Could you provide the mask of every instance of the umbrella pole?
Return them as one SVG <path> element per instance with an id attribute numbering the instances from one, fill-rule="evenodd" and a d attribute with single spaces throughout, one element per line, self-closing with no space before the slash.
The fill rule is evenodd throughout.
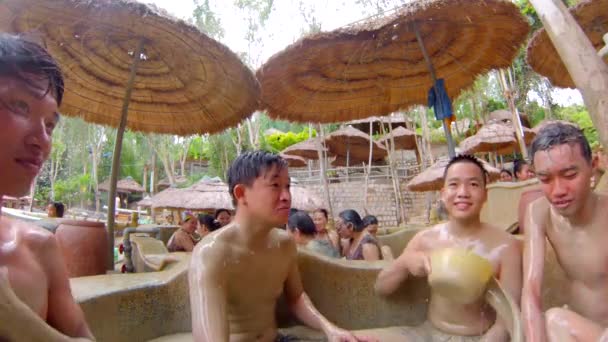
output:
<path id="1" fill-rule="evenodd" d="M 597 52 L 579 25 L 560 0 L 529 0 L 537 12 L 549 37 L 578 89 L 580 90 L 594 126 L 597 130 L 601 142 L 605 149 L 608 149 L 608 66 L 597 56 Z"/>
<path id="2" fill-rule="evenodd" d="M 365 181 L 364 207 L 367 216 L 369 214 L 368 201 L 368 195 L 369 179 L 371 172 L 371 167 L 373 151 L 373 142 L 372 138 L 373 130 L 373 123 L 370 119 L 370 125 L 369 129 L 370 141 L 369 148 L 370 148 L 368 160 L 367 171 Z"/>
<path id="3" fill-rule="evenodd" d="M 512 116 L 512 120 L 514 127 L 515 134 L 519 144 L 520 151 L 524 159 L 526 159 L 528 155 L 527 150 L 523 136 L 522 132 L 523 132 L 522 126 L 519 114 L 514 102 L 513 95 L 511 88 L 503 70 L 501 69 L 499 72 L 499 81 L 501 85 L 503 92 L 509 106 Z"/>
<path id="4" fill-rule="evenodd" d="M 439 95 L 438 91 L 435 86 L 437 80 L 435 70 L 431 60 L 425 47 L 421 35 L 415 22 L 412 26 L 413 26 L 418 43 L 425 60 L 430 73 L 436 98 L 439 99 Z M 455 157 L 455 145 L 451 134 L 451 130 L 446 121 L 447 120 L 442 120 L 442 125 L 446 136 L 446 140 L 448 145 L 448 153 L 450 158 Z"/>
<path id="5" fill-rule="evenodd" d="M 127 120 L 128 110 L 130 102 L 132 90 L 136 75 L 138 66 L 143 49 L 144 42 L 142 38 L 139 43 L 133 55 L 134 59 L 132 64 L 124 98 L 119 126 L 118 126 L 114 149 L 110 181 L 110 187 L 108 195 L 108 213 L 107 220 L 108 246 L 109 250 L 107 264 L 108 270 L 114 270 L 114 241 L 115 219 L 115 204 L 116 188 L 119 171 L 121 153 L 122 149 L 122 143 Z"/>
<path id="6" fill-rule="evenodd" d="M 347 147 L 346 164 L 346 179 L 348 183 L 349 181 L 349 176 L 350 158 L 350 139 L 347 139 Z"/>
<path id="7" fill-rule="evenodd" d="M 331 198 L 330 194 L 329 187 L 326 175 L 326 157 L 323 151 L 324 147 L 324 137 L 323 128 L 321 124 L 319 124 L 320 143 L 317 147 L 318 154 L 320 167 L 320 175 L 324 190 L 329 213 L 330 222 L 333 228 L 333 210 L 331 202 Z"/>

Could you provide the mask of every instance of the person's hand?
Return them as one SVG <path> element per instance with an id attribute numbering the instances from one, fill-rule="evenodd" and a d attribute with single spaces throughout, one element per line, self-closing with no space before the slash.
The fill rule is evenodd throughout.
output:
<path id="1" fill-rule="evenodd" d="M 334 327 L 330 328 L 327 333 L 328 341 L 331 342 L 379 342 L 377 339 L 369 337 L 361 336 L 356 336 L 348 331 L 334 326 Z"/>
<path id="2" fill-rule="evenodd" d="M 428 276 L 431 272 L 431 265 L 429 256 L 426 253 L 418 252 L 412 254 L 408 261 L 409 267 L 408 266 L 409 272 L 414 276 L 419 277 Z"/>

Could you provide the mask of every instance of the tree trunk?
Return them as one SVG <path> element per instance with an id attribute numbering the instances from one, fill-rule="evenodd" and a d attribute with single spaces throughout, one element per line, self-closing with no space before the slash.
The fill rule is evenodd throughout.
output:
<path id="1" fill-rule="evenodd" d="M 529 0 L 537 12 L 553 44 L 577 87 L 581 92 L 585 103 L 589 111 L 593 123 L 597 130 L 601 142 L 604 148 L 608 150 L 608 67 L 602 59 L 598 57 L 595 49 L 583 31 L 564 5 L 560 0 Z"/>

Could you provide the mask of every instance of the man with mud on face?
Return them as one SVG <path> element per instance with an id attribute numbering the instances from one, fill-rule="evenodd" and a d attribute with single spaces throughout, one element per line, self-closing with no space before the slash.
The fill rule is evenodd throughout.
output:
<path id="1" fill-rule="evenodd" d="M 0 341 L 79 341 L 93 339 L 81 310 L 72 297 L 66 268 L 54 236 L 42 228 L 0 215 Z M 29 191 L 30 186 L 50 153 L 52 132 L 59 119 L 58 110 L 63 94 L 63 77 L 55 60 L 39 45 L 9 34 L 0 34 L 0 203 L 3 196 L 21 197 Z"/>
<path id="2" fill-rule="evenodd" d="M 286 231 L 278 228 L 287 224 L 291 206 L 290 181 L 287 164 L 281 157 L 267 152 L 258 151 L 243 153 L 233 162 L 228 171 L 229 190 L 236 208 L 236 214 L 230 224 L 205 236 L 193 251 L 189 273 L 189 281 L 193 336 L 196 342 L 256 341 L 267 342 L 288 340 L 278 334 L 275 318 L 275 306 L 280 295 L 284 292 L 286 300 L 292 313 L 306 325 L 324 332 L 331 342 L 373 341 L 368 338 L 356 337 L 349 332 L 337 327 L 318 312 L 304 291 L 297 265 L 297 249 L 294 241 Z"/>
<path id="3" fill-rule="evenodd" d="M 430 253 L 447 248 L 459 248 L 468 250 L 489 261 L 493 268 L 493 274 L 516 302 L 520 298 L 521 284 L 521 244 L 514 237 L 503 230 L 480 221 L 480 213 L 487 196 L 486 184 L 488 177 L 483 165 L 473 156 L 460 155 L 451 159 L 444 172 L 444 185 L 441 191 L 441 197 L 448 215 L 448 221 L 417 233 L 408 244 L 400 256 L 382 270 L 378 276 L 375 287 L 377 294 L 386 295 L 393 293 L 410 276 L 425 277 L 431 274 Z M 431 294 L 428 313 L 428 322 L 423 325 L 426 336 L 423 340 L 449 340 L 455 336 L 468 341 L 508 341 L 507 327 L 496 315 L 483 298 L 478 298 L 476 302 L 468 304 L 459 303 L 456 298 L 443 295 L 431 288 Z"/>
<path id="4" fill-rule="evenodd" d="M 596 163 L 592 159 L 591 149 L 581 130 L 572 125 L 553 123 L 542 128 L 532 143 L 530 150 L 536 172 L 544 196 L 531 203 L 527 209 L 525 225 L 524 262 L 524 284 L 522 296 L 522 311 L 527 341 L 591 341 L 595 342 L 608 325 L 608 241 L 608 196 L 597 194 L 591 188 L 591 179 Z M 566 274 L 569 310 L 558 308 L 549 309 L 543 316 L 542 309 L 542 289 L 548 285 L 543 283 L 546 240 L 551 244 L 560 265 Z M 603 341 L 608 335 L 604 334 Z"/>

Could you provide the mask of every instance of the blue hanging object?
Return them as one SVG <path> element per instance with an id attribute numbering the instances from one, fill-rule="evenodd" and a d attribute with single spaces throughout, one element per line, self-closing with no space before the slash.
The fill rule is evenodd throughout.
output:
<path id="1" fill-rule="evenodd" d="M 435 115 L 436 119 L 442 121 L 449 118 L 450 120 L 453 116 L 453 113 L 451 101 L 449 97 L 445 88 L 445 84 L 444 79 L 437 79 L 434 87 L 431 87 L 428 93 L 428 104 L 429 108 L 433 108 Z M 435 91 L 436 87 L 439 98 L 437 98 Z"/>

